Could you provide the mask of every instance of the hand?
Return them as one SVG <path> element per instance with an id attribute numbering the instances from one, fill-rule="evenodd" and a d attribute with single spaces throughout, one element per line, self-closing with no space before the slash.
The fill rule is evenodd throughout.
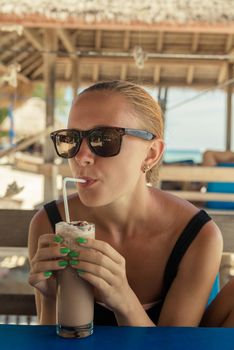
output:
<path id="1" fill-rule="evenodd" d="M 31 266 L 28 283 L 37 289 L 46 297 L 55 298 L 56 292 L 56 271 L 64 269 L 68 264 L 66 257 L 70 251 L 68 248 L 61 246 L 62 240 L 60 236 L 52 234 L 44 234 L 39 237 L 38 244 L 38 248 L 36 253 L 30 263 Z"/>
<path id="2" fill-rule="evenodd" d="M 123 313 L 129 300 L 130 300 L 133 293 L 128 283 L 126 275 L 125 260 L 116 250 L 107 243 L 99 240 L 91 239 L 87 239 L 87 243 L 79 243 L 79 245 L 90 249 L 85 249 L 81 250 L 79 249 L 77 258 L 70 261 L 70 265 L 76 269 L 81 278 L 85 280 L 95 287 L 103 303 L 108 307 L 114 311 Z"/>

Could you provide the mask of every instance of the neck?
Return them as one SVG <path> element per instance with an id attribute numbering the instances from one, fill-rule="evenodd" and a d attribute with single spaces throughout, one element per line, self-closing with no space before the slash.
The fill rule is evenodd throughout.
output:
<path id="1" fill-rule="evenodd" d="M 120 198 L 115 202 L 102 207 L 94 208 L 90 208 L 90 214 L 95 222 L 97 226 L 103 232 L 108 232 L 108 234 L 113 234 L 116 238 L 116 231 L 120 235 L 127 236 L 131 236 L 137 233 L 142 225 L 146 220 L 149 206 L 150 196 L 151 196 L 149 187 L 142 185 L 144 186 L 139 186 L 136 191 L 130 195 L 128 194 L 124 197 Z"/>

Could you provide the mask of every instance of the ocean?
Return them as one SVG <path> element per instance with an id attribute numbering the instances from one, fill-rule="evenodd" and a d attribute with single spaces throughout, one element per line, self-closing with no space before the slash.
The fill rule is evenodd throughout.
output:
<path id="1" fill-rule="evenodd" d="M 164 155 L 163 160 L 167 163 L 182 162 L 186 162 L 191 163 L 198 164 L 202 162 L 202 152 L 198 150 L 188 150 L 184 149 L 180 150 L 167 149 Z"/>

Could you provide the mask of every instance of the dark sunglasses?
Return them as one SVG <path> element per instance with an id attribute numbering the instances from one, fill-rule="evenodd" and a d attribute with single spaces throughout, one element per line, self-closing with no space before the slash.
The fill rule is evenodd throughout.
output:
<path id="1" fill-rule="evenodd" d="M 86 138 L 89 147 L 92 152 L 96 155 L 103 157 L 111 157 L 119 154 L 121 146 L 122 140 L 122 135 L 129 135 L 140 138 L 146 140 L 151 140 L 155 138 L 155 135 L 147 131 L 135 129 L 128 128 L 112 127 L 97 127 L 90 130 L 84 131 L 73 129 L 64 129 L 55 131 L 50 134 L 52 140 L 54 144 L 58 156 L 65 158 L 72 158 L 78 153 L 83 139 Z"/>

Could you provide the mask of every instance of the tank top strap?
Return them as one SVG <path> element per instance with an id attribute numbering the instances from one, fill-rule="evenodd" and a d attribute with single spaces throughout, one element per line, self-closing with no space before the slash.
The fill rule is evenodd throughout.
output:
<path id="1" fill-rule="evenodd" d="M 55 200 L 53 201 L 48 203 L 44 205 L 44 208 L 46 212 L 51 225 L 53 229 L 54 234 L 55 232 L 55 226 L 57 222 L 63 221 L 59 211 Z"/>
<path id="2" fill-rule="evenodd" d="M 163 297 L 165 297 L 173 281 L 176 276 L 180 262 L 182 259 L 185 253 L 202 228 L 207 222 L 211 220 L 211 217 L 203 210 L 201 210 L 197 213 L 196 213 L 188 223 L 181 234 L 176 242 L 174 247 L 168 259 L 164 275 L 164 282 Z"/>

